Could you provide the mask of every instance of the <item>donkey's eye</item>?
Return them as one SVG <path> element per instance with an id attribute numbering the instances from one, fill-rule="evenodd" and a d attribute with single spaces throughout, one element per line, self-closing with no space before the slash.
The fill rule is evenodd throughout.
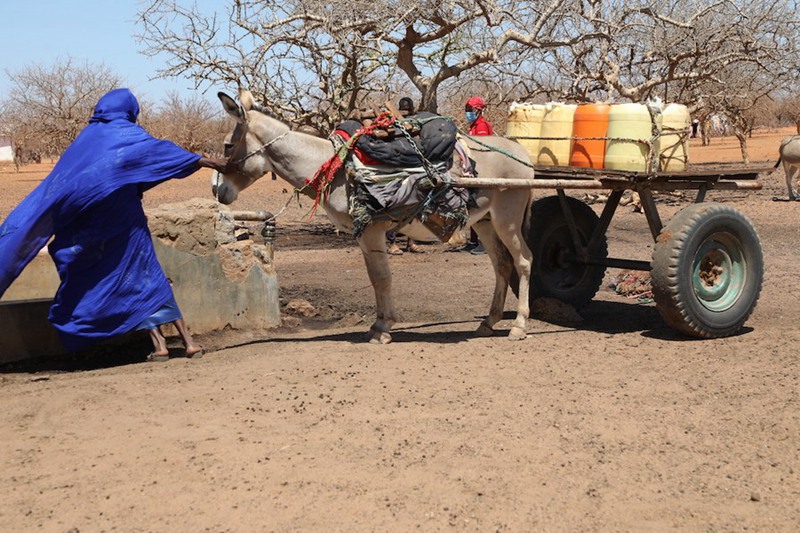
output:
<path id="1" fill-rule="evenodd" d="M 234 145 L 231 143 L 225 143 L 224 146 L 224 154 L 225 156 L 229 156 L 231 154 Z"/>

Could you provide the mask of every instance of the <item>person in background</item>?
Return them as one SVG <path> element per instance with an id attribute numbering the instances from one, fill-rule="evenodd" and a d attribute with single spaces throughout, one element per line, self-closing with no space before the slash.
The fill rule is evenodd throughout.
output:
<path id="1" fill-rule="evenodd" d="M 391 255 L 403 255 L 403 251 L 396 242 L 397 238 L 397 231 L 388 231 L 386 235 L 388 245 L 387 248 L 387 253 Z"/>
<path id="2" fill-rule="evenodd" d="M 391 255 L 402 255 L 403 251 L 396 243 L 398 233 L 394 231 L 390 231 L 386 233 L 388 244 L 387 252 Z M 399 100 L 398 106 L 398 110 L 402 113 L 404 117 L 407 117 L 415 114 L 415 108 L 412 99 L 408 97 L 404 97 Z M 414 242 L 414 240 L 409 237 L 407 243 L 406 250 L 412 253 L 423 253 L 424 251 L 421 246 Z"/>
<path id="3" fill-rule="evenodd" d="M 691 125 L 691 136 L 692 138 L 696 138 L 698 136 L 700 121 L 696 118 L 692 120 Z"/>
<path id="4" fill-rule="evenodd" d="M 474 136 L 479 136 L 494 135 L 493 127 L 483 115 L 486 105 L 484 99 L 479 96 L 473 96 L 466 102 L 465 109 L 465 115 L 470 127 L 468 133 Z"/>
<path id="5" fill-rule="evenodd" d="M 483 115 L 483 112 L 486 107 L 486 102 L 479 96 L 473 96 L 466 101 L 465 108 L 465 114 L 469 127 L 468 134 L 474 136 L 481 136 L 494 135 L 493 127 Z M 471 227 L 469 240 L 462 250 L 475 255 L 485 254 L 486 252 L 479 240 L 477 234 Z"/>
<path id="6" fill-rule="evenodd" d="M 49 320 L 58 332 L 64 347 L 71 352 L 83 350 L 104 339 L 134 330 L 148 330 L 154 348 L 147 360 L 166 361 L 169 353 L 159 326 L 172 321 L 180 334 L 188 357 L 201 357 L 203 349 L 194 342 L 184 322 L 168 280 L 157 260 L 141 199 L 143 192 L 169 179 L 186 177 L 203 167 L 225 172 L 227 163 L 189 152 L 171 142 L 154 138 L 136 123 L 139 112 L 138 101 L 129 89 L 120 88 L 111 91 L 100 98 L 87 125 L 62 155 L 50 174 L 14 209 L 0 227 L 0 297 L 46 243 L 61 280 L 49 313 Z"/>

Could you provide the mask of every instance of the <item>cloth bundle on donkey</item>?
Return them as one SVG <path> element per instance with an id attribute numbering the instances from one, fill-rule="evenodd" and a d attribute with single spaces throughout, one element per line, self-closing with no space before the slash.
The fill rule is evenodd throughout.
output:
<path id="1" fill-rule="evenodd" d="M 354 223 L 354 233 L 357 238 L 371 222 L 390 220 L 400 227 L 417 218 L 442 240 L 447 240 L 458 229 L 466 224 L 468 192 L 464 189 L 448 186 L 449 176 L 447 172 L 452 165 L 457 129 L 452 121 L 442 116 L 423 112 L 408 118 L 398 118 L 387 112 L 379 115 L 371 122 L 363 123 L 357 120 L 348 120 L 337 126 L 330 138 L 336 148 L 336 155 L 323 165 L 309 184 L 317 191 L 317 205 L 325 193 L 327 184 L 342 165 L 346 168 L 348 180 L 349 211 Z M 442 223 L 429 219 L 434 213 Z"/>

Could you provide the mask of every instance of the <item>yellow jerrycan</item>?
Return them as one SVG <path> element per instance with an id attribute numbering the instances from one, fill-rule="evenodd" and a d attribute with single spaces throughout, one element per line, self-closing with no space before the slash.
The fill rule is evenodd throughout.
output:
<path id="1" fill-rule="evenodd" d="M 643 172 L 648 171 L 648 160 L 650 153 L 650 142 L 658 143 L 653 138 L 653 121 L 651 117 L 651 113 L 646 105 L 637 103 L 612 104 L 609 114 L 609 119 L 604 166 L 608 169 Z M 660 122 L 660 112 L 655 114 Z M 659 153 L 654 145 L 655 156 Z"/>
<path id="2" fill-rule="evenodd" d="M 510 106 L 507 121 L 506 136 L 514 139 L 522 145 L 528 152 L 533 162 L 538 156 L 540 141 L 542 122 L 545 112 L 545 106 L 542 104 L 530 104 L 513 102 Z"/>
<path id="3" fill-rule="evenodd" d="M 689 151 L 688 138 L 691 119 L 688 109 L 685 105 L 670 102 L 664 109 L 662 116 L 662 128 L 660 154 L 660 170 L 667 172 L 682 172 L 687 169 L 689 158 Z"/>
<path id="4" fill-rule="evenodd" d="M 547 103 L 545 107 L 545 112 L 542 120 L 541 137 L 537 159 L 538 165 L 557 166 L 565 166 L 569 164 L 572 141 L 573 120 L 577 105 L 558 103 Z"/>

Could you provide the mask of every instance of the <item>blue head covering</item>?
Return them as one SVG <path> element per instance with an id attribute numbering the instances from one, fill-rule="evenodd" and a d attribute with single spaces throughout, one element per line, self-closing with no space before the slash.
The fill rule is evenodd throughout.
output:
<path id="1" fill-rule="evenodd" d="M 99 100 L 95 107 L 93 115 L 89 121 L 89 123 L 101 122 L 105 123 L 115 120 L 126 120 L 135 124 L 140 110 L 138 101 L 128 89 L 123 88 L 110 91 Z"/>
<path id="2" fill-rule="evenodd" d="M 59 331 L 66 348 L 77 350 L 101 338 L 130 331 L 172 297 L 171 287 L 156 259 L 140 198 L 140 191 L 171 178 L 182 178 L 194 172 L 201 156 L 187 151 L 168 141 L 156 139 L 135 123 L 140 109 L 136 97 L 127 89 L 116 89 L 103 96 L 98 102 L 89 123 L 66 150 L 52 171 L 14 210 L 0 227 L 0 296 L 52 236 L 49 250 L 59 272 L 61 284 L 50 312 L 50 321 Z"/>

